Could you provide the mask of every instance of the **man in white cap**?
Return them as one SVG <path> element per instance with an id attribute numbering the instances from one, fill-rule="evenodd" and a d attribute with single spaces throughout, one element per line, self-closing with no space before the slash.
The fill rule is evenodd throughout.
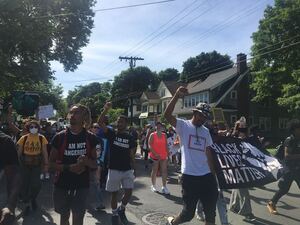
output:
<path id="1" fill-rule="evenodd" d="M 199 199 L 202 203 L 205 216 L 205 224 L 210 225 L 215 224 L 216 208 L 216 204 L 218 196 L 218 190 L 212 162 L 211 149 L 210 147 L 213 143 L 208 129 L 203 125 L 210 116 L 210 106 L 206 103 L 199 103 L 193 110 L 193 116 L 191 120 L 186 120 L 175 118 L 172 114 L 177 100 L 187 94 L 188 90 L 184 87 L 180 86 L 177 90 L 167 107 L 164 113 L 164 117 L 172 126 L 176 127 L 176 131 L 180 138 L 182 147 L 182 163 L 181 167 L 182 179 L 183 208 L 180 214 L 174 218 L 169 216 L 167 225 L 175 225 L 190 221 L 194 216 L 197 202 Z"/>

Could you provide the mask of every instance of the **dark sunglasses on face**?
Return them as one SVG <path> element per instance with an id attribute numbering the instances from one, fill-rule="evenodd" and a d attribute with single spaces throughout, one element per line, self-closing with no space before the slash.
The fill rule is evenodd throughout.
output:
<path id="1" fill-rule="evenodd" d="M 36 126 L 30 126 L 30 128 L 39 128 Z"/>
<path id="2" fill-rule="evenodd" d="M 94 129 L 99 129 L 101 127 L 93 126 Z"/>

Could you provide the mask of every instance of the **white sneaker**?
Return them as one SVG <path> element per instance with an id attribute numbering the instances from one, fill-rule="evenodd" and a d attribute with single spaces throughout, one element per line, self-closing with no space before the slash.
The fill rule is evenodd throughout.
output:
<path id="1" fill-rule="evenodd" d="M 162 193 L 168 195 L 170 194 L 170 191 L 166 188 L 168 187 L 162 187 L 161 192 Z"/>
<path id="2" fill-rule="evenodd" d="M 42 172 L 40 175 L 40 180 L 44 180 L 44 174 Z"/>
<path id="3" fill-rule="evenodd" d="M 195 213 L 197 214 L 196 217 L 199 221 L 205 221 L 204 213 L 203 212 L 201 213 Z"/>
<path id="4" fill-rule="evenodd" d="M 153 185 L 151 185 L 151 191 L 154 192 L 158 192 L 155 186 Z"/>
<path id="5" fill-rule="evenodd" d="M 171 225 L 174 223 L 172 223 L 174 219 L 175 218 L 171 216 L 167 218 L 167 221 L 166 225 Z"/>

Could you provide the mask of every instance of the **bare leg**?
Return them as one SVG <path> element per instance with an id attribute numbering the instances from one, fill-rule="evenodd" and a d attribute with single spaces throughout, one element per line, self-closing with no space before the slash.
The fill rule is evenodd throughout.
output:
<path id="1" fill-rule="evenodd" d="M 167 162 L 169 161 L 165 160 L 161 160 L 163 161 L 159 161 L 160 165 L 161 174 L 162 178 L 162 181 L 163 187 L 166 187 L 167 175 Z"/>
<path id="2" fill-rule="evenodd" d="M 152 185 L 155 186 L 156 184 L 156 176 L 158 169 L 159 165 L 159 161 L 157 160 L 158 161 L 154 161 L 152 166 L 151 179 Z"/>

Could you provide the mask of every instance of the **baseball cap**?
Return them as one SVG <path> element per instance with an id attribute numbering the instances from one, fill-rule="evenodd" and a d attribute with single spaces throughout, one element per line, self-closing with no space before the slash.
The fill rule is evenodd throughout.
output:
<path id="1" fill-rule="evenodd" d="M 211 117 L 210 116 L 211 110 L 211 106 L 210 108 L 209 104 L 201 102 L 199 103 L 198 103 L 196 107 L 193 109 L 192 110 L 193 112 L 197 111 L 201 113 L 207 118 Z"/>

